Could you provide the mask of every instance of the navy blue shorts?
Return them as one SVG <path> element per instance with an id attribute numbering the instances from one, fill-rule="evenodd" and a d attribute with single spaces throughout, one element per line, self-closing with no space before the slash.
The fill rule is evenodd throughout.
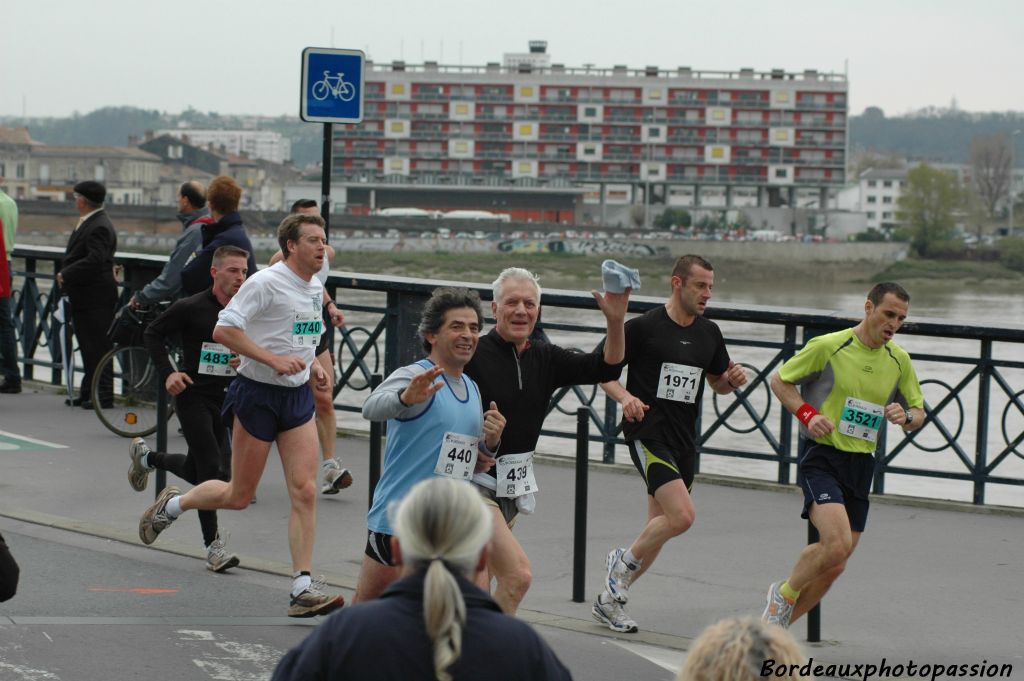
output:
<path id="1" fill-rule="evenodd" d="M 864 532 L 869 508 L 869 496 L 876 462 L 872 454 L 847 452 L 807 439 L 802 439 L 801 454 L 799 460 L 798 482 L 804 493 L 804 504 L 801 518 L 808 519 L 811 504 L 839 503 L 844 505 L 853 531 Z"/>
<path id="2" fill-rule="evenodd" d="M 231 429 L 235 417 L 250 435 L 265 442 L 274 442 L 278 434 L 305 424 L 314 417 L 314 400 L 310 386 L 306 383 L 296 387 L 281 386 L 258 382 L 240 375 L 230 384 L 224 400 L 222 414 L 225 425 Z"/>

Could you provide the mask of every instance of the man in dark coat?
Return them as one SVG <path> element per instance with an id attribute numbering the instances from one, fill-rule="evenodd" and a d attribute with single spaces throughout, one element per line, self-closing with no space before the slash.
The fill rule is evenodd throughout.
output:
<path id="1" fill-rule="evenodd" d="M 74 199 L 80 218 L 69 240 L 61 267 L 55 277 L 63 295 L 68 297 L 71 308 L 71 318 L 83 363 L 84 373 L 78 397 L 69 396 L 68 403 L 88 409 L 93 408 L 90 393 L 94 370 L 102 357 L 111 347 L 107 332 L 113 319 L 118 296 L 117 283 L 114 276 L 114 255 L 117 244 L 117 236 L 111 221 L 103 208 L 106 192 L 104 185 L 94 181 L 83 181 L 74 186 Z M 112 400 L 112 374 L 101 378 L 101 401 Z"/>

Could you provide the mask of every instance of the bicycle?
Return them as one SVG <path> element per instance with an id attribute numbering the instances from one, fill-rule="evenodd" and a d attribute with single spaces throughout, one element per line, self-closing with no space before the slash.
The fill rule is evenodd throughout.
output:
<path id="1" fill-rule="evenodd" d="M 329 71 L 325 69 L 323 79 L 315 83 L 310 94 L 318 101 L 324 101 L 330 94 L 345 102 L 351 101 L 355 95 L 355 86 L 345 81 L 343 73 L 339 72 L 335 76 L 331 76 Z"/>
<path id="2" fill-rule="evenodd" d="M 158 425 L 157 408 L 159 393 L 164 390 L 163 380 L 147 349 L 142 344 L 142 335 L 148 323 L 161 314 L 167 305 L 133 310 L 127 305 L 119 311 L 109 333 L 116 346 L 101 358 L 94 373 L 90 393 L 94 408 L 101 423 L 112 432 L 125 438 L 144 437 L 156 431 Z M 170 418 L 173 413 L 173 401 L 168 399 L 166 417 Z M 111 378 L 111 386 L 104 391 L 105 374 Z M 178 352 L 172 349 L 172 365 Z"/>

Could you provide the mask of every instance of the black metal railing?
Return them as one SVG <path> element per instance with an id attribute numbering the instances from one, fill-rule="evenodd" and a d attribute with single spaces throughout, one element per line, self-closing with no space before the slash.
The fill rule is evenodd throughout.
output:
<path id="1" fill-rule="evenodd" d="M 884 494 L 889 474 L 964 481 L 973 486 L 972 503 L 984 505 L 988 485 L 1024 486 L 1020 467 L 1008 462 L 1024 458 L 1024 379 L 1024 329 L 932 321 L 906 324 L 901 334 L 908 346 L 916 336 L 943 340 L 943 347 L 976 349 L 953 354 L 912 354 L 926 397 L 926 419 L 922 429 L 908 435 L 895 428 L 881 434 L 873 491 Z M 792 483 L 797 441 L 793 419 L 773 398 L 767 380 L 812 335 L 848 327 L 853 321 L 828 312 L 787 308 L 770 309 L 717 304 L 706 315 L 721 324 L 734 357 L 746 360 L 750 381 L 737 395 L 707 397 L 698 425 L 701 454 L 773 463 L 775 482 Z M 452 282 L 346 273 L 332 273 L 327 286 L 348 316 L 371 320 L 343 327 L 335 338 L 340 377 L 335 390 L 366 390 L 374 373 L 387 373 L 418 358 L 422 350 L 416 335 L 420 307 L 436 286 Z M 57 302 L 51 293 L 53 265 L 63 256 L 61 249 L 39 247 L 15 248 L 15 311 L 23 375 L 31 380 L 36 370 L 49 370 L 49 383 L 62 384 L 61 349 L 56 341 L 59 324 L 53 317 Z M 544 316 L 539 332 L 556 338 L 569 333 L 587 351 L 597 345 L 605 329 L 589 293 L 551 290 L 544 292 Z M 620 437 L 618 405 L 593 386 L 574 386 L 557 391 L 548 409 L 570 417 L 582 406 L 589 411 L 592 429 L 589 441 L 599 446 L 602 461 L 613 462 Z M 124 271 L 125 297 L 158 273 L 165 258 L 124 253 L 117 256 Z M 542 436 L 575 440 L 577 430 L 569 418 L 549 419 Z M 663 300 L 634 296 L 629 311 L 639 313 L 662 304 Z M 909 453 L 919 449 L 936 453 L 927 466 L 909 464 Z M 564 318 L 587 316 L 589 310 L 599 325 Z M 486 301 L 492 296 L 488 287 L 472 284 Z M 339 411 L 357 413 L 360 407 L 335 403 Z M 968 411 L 977 415 L 972 429 L 965 422 Z M 950 380 L 957 367 L 967 373 Z"/>

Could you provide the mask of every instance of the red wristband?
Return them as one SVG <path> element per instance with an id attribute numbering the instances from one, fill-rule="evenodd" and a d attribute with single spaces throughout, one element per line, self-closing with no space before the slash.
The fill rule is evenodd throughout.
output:
<path id="1" fill-rule="evenodd" d="M 795 415 L 805 426 L 809 426 L 809 423 L 813 417 L 820 413 L 811 405 L 805 402 L 797 410 Z"/>

